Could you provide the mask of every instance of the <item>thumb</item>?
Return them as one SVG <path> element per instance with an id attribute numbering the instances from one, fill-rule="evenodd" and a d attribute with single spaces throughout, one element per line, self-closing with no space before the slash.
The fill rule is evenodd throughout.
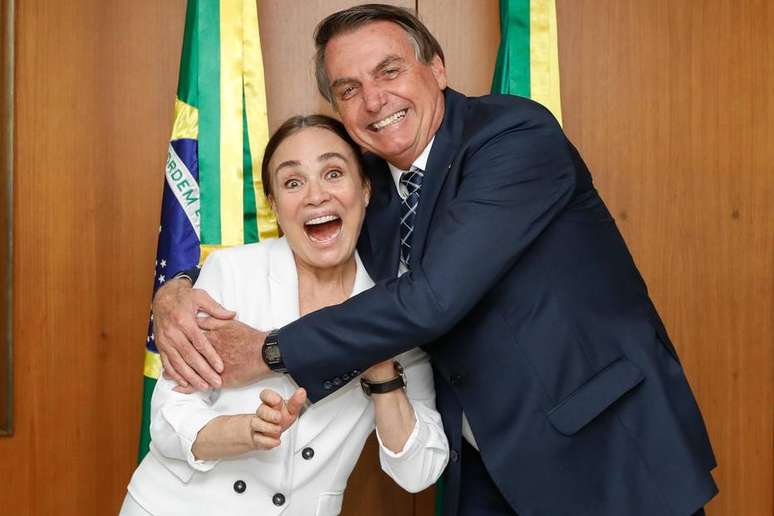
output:
<path id="1" fill-rule="evenodd" d="M 289 415 L 294 417 L 298 415 L 301 410 L 306 402 L 307 398 L 306 391 L 302 388 L 298 388 L 295 392 L 291 398 L 287 401 L 286 405 Z"/>

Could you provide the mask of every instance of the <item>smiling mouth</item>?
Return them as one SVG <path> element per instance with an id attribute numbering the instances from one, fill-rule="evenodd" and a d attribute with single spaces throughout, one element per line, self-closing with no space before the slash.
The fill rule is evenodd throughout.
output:
<path id="1" fill-rule="evenodd" d="M 313 218 L 304 223 L 304 229 L 308 237 L 312 242 L 319 243 L 324 243 L 332 241 L 340 234 L 342 226 L 342 219 L 337 215 L 331 214 Z"/>
<path id="2" fill-rule="evenodd" d="M 377 122 L 375 122 L 369 125 L 368 128 L 373 131 L 378 132 L 385 128 L 395 124 L 399 122 L 404 119 L 407 113 L 407 109 L 403 109 Z"/>

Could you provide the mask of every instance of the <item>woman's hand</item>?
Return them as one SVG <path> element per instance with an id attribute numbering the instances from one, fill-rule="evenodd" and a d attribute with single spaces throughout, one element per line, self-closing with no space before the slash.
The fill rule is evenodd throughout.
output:
<path id="1" fill-rule="evenodd" d="M 280 446 L 280 435 L 296 421 L 306 400 L 306 391 L 300 387 L 287 402 L 276 392 L 270 389 L 264 389 L 260 395 L 262 403 L 254 414 L 245 414 L 215 417 L 200 430 L 192 447 L 192 453 L 197 460 L 213 460 L 240 455 L 255 450 L 267 450 Z"/>

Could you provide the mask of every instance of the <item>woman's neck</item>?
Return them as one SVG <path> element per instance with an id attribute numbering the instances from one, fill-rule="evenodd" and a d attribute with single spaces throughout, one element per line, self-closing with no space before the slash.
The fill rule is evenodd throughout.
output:
<path id="1" fill-rule="evenodd" d="M 301 316 L 325 307 L 341 303 L 350 297 L 353 290 L 357 267 L 354 254 L 349 260 L 335 267 L 322 269 L 309 266 L 295 258 L 298 278 L 299 312 Z"/>

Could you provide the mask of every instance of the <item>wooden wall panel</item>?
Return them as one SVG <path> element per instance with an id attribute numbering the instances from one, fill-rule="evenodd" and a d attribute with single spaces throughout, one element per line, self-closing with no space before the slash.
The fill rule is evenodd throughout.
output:
<path id="1" fill-rule="evenodd" d="M 490 90 L 500 37 L 499 32 L 499 0 L 417 0 L 417 12 L 422 20 L 435 36 L 441 45 L 445 54 L 450 86 L 458 91 L 474 96 L 488 94 Z"/>
<path id="2" fill-rule="evenodd" d="M 55 3 L 33 0 L 16 3 L 16 79 L 14 241 L 15 436 L 0 439 L 0 505 L 4 514 L 25 515 L 115 514 L 136 461 L 138 439 L 144 339 L 150 296 L 166 147 L 170 130 L 182 30 L 184 2 L 103 2 L 92 0 Z"/>
<path id="3" fill-rule="evenodd" d="M 558 0 L 560 62 L 565 129 L 591 167 L 597 185 L 617 220 L 675 342 L 706 419 L 720 466 L 714 474 L 722 492 L 708 507 L 709 516 L 761 515 L 774 513 L 772 462 L 774 439 L 772 428 L 774 346 L 772 252 L 774 133 L 774 49 L 771 35 L 774 28 L 774 3 L 764 0 L 653 0 Z"/>

